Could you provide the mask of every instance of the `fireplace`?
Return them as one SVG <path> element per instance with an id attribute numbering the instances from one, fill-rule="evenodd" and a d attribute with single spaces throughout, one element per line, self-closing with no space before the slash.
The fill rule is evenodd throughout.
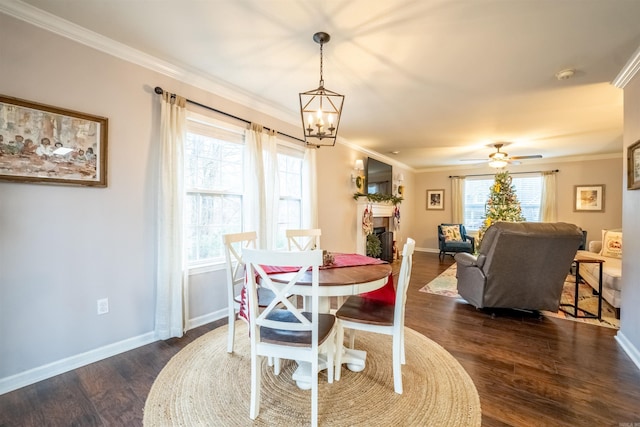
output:
<path id="1" fill-rule="evenodd" d="M 356 253 L 366 255 L 366 236 L 362 228 L 362 220 L 365 209 L 369 207 L 372 211 L 374 233 L 380 238 L 382 245 L 382 253 L 379 258 L 389 262 L 393 262 L 393 241 L 395 241 L 392 216 L 393 217 L 394 206 L 390 203 L 383 202 L 379 203 L 371 203 L 364 197 L 359 197 L 357 204 L 356 231 Z"/>
<path id="2" fill-rule="evenodd" d="M 377 232 L 374 228 L 374 234 L 380 239 L 382 251 L 379 258 L 385 261 L 393 262 L 393 232 L 387 231 L 379 228 Z"/>

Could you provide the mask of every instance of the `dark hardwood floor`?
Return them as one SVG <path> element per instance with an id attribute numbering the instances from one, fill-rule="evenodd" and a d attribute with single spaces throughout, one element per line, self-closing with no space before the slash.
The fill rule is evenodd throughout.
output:
<path id="1" fill-rule="evenodd" d="M 480 396 L 483 426 L 635 426 L 640 425 L 640 371 L 615 341 L 616 330 L 553 318 L 541 318 L 520 312 L 503 312 L 494 318 L 456 299 L 419 292 L 420 288 L 445 270 L 453 262 L 449 256 L 440 264 L 436 253 L 415 253 L 406 313 L 406 325 L 430 338 L 445 348 L 461 363 L 475 383 Z M 226 319 L 189 331 L 183 338 L 157 342 L 81 368 L 0 396 L 0 426 L 134 426 L 142 424 L 142 413 L 146 397 L 155 378 L 172 356 L 203 334 L 226 323 Z"/>

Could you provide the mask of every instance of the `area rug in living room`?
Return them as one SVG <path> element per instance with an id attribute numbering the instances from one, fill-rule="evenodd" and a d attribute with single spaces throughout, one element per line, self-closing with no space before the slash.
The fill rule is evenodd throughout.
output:
<path id="1" fill-rule="evenodd" d="M 461 298 L 457 291 L 456 264 L 454 264 L 433 280 L 423 287 L 419 291 L 455 298 Z M 561 311 L 555 313 L 547 311 L 540 312 L 546 316 L 560 318 L 612 328 L 619 329 L 619 319 L 616 318 L 615 309 L 603 299 L 602 304 L 602 313 L 601 320 L 584 318 L 576 318 Z M 585 313 L 581 310 L 586 310 L 592 313 L 597 313 L 598 298 L 593 294 L 592 289 L 588 284 L 582 283 L 579 286 L 578 300 L 579 316 Z M 568 275 L 565 282 L 563 292 L 561 299 L 561 303 L 566 303 L 573 304 L 575 292 L 574 276 Z M 572 312 L 573 308 L 567 309 Z"/>
<path id="2" fill-rule="evenodd" d="M 341 381 L 327 384 L 326 370 L 319 374 L 319 425 L 334 426 L 392 426 L 409 425 L 432 426 L 481 426 L 481 410 L 479 396 L 472 380 L 457 360 L 437 343 L 409 328 L 405 328 L 405 340 L 406 364 L 402 366 L 403 382 L 403 395 L 394 392 L 391 356 L 391 337 L 361 331 L 356 334 L 356 347 L 367 351 L 366 367 L 361 373 L 352 372 L 343 367 Z M 145 405 L 143 423 L 146 427 L 175 425 L 184 426 L 297 426 L 310 425 L 311 391 L 298 389 L 291 377 L 296 365 L 294 361 L 283 361 L 282 372 L 277 377 L 264 361 L 260 413 L 254 422 L 249 417 L 250 385 L 250 350 L 246 325 L 238 321 L 236 328 L 235 350 L 233 354 L 226 353 L 227 325 L 220 327 L 202 336 L 175 355 L 162 370 L 152 386 Z"/>

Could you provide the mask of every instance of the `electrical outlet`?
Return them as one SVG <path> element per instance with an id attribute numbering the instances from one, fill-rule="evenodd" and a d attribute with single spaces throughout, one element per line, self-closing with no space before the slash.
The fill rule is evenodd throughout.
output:
<path id="1" fill-rule="evenodd" d="M 97 315 L 106 314 L 109 312 L 109 303 L 108 298 L 103 298 L 105 299 L 98 299 L 97 302 Z"/>

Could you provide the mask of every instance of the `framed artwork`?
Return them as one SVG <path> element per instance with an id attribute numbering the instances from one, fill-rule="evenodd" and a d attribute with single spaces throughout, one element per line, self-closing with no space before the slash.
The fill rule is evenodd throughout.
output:
<path id="1" fill-rule="evenodd" d="M 574 188 L 574 211 L 595 212 L 604 212 L 605 204 L 605 185 L 576 185 Z"/>
<path id="2" fill-rule="evenodd" d="M 437 190 L 427 190 L 426 203 L 426 210 L 444 210 L 444 189 L 439 189 Z"/>
<path id="3" fill-rule="evenodd" d="M 19 182 L 73 185 L 107 187 L 107 135 L 108 119 L 87 114 L 0 95 L 0 180 Z"/>
<path id="4" fill-rule="evenodd" d="M 633 144 L 628 147 L 627 154 L 627 189 L 633 190 L 640 189 L 640 139 Z"/>

